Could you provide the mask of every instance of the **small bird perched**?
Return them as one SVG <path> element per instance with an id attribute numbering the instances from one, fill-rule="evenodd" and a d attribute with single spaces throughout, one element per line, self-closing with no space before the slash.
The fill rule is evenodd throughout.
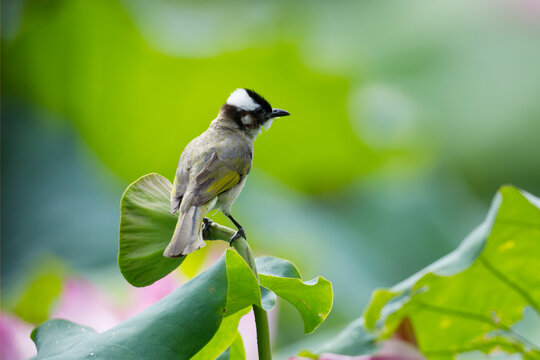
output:
<path id="1" fill-rule="evenodd" d="M 240 237 L 246 237 L 243 227 L 231 216 L 231 207 L 243 188 L 251 167 L 253 152 L 253 144 L 262 127 L 268 130 L 274 118 L 290 115 L 286 110 L 273 109 L 267 101 L 253 90 L 240 88 L 234 91 L 221 108 L 217 117 L 205 132 L 190 142 L 180 156 L 171 196 L 171 213 L 179 212 L 177 224 L 170 243 L 164 252 L 164 256 L 172 258 L 186 255 L 204 246 L 202 235 L 203 221 L 207 213 L 213 209 L 220 209 L 237 227 L 237 231 L 231 239 L 231 243 Z"/>

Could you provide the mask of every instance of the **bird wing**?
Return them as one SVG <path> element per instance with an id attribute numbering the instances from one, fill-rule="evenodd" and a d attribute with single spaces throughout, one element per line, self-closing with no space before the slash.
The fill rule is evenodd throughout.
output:
<path id="1" fill-rule="evenodd" d="M 177 170 L 174 180 L 172 188 L 171 197 L 171 213 L 175 213 L 180 206 L 183 197 L 186 190 L 189 179 L 189 171 L 183 166 L 179 163 Z"/>
<path id="2" fill-rule="evenodd" d="M 200 172 L 196 175 L 191 205 L 200 206 L 208 202 L 218 195 L 232 188 L 240 182 L 242 178 L 249 173 L 251 165 L 251 151 L 242 147 L 231 146 L 218 149 L 213 153 Z"/>
<path id="3" fill-rule="evenodd" d="M 189 155 L 189 151 L 184 151 L 181 156 L 179 160 L 172 188 L 171 197 L 170 199 L 171 203 L 171 213 L 175 213 L 179 208 L 181 203 L 189 181 L 189 177 L 190 173 L 189 170 L 191 159 Z M 189 149 L 189 144 L 188 146 L 186 149 Z"/>

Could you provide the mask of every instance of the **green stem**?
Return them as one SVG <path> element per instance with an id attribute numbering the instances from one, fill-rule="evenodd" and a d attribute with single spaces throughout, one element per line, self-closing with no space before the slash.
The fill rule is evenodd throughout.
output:
<path id="1" fill-rule="evenodd" d="M 255 318 L 257 334 L 257 339 L 259 360 L 271 360 L 270 336 L 269 331 L 269 324 L 267 314 L 265 310 L 259 307 L 254 305 L 253 310 Z"/>
<path id="2" fill-rule="evenodd" d="M 253 309 L 256 325 L 258 350 L 259 360 L 271 360 L 270 337 L 268 317 L 265 310 L 253 304 Z M 232 245 L 248 264 L 257 278 L 258 281 L 258 274 L 252 252 L 248 243 L 244 238 L 239 238 L 234 241 Z"/>
<path id="3" fill-rule="evenodd" d="M 253 304 L 253 309 L 256 325 L 258 350 L 259 360 L 271 360 L 270 335 L 268 318 L 267 313 L 265 310 Z M 232 245 L 238 253 L 248 264 L 258 280 L 258 274 L 253 254 L 249 245 L 244 238 L 239 238 L 234 241 Z M 226 227 L 212 222 L 208 229 L 207 228 L 203 234 L 204 240 L 218 240 L 229 239 L 234 235 L 235 231 Z"/>

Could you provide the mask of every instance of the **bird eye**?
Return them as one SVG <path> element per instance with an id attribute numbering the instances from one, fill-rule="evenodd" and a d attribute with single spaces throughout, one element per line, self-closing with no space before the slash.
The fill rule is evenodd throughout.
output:
<path id="1" fill-rule="evenodd" d="M 261 115 L 264 111 L 263 109 L 259 107 L 256 111 L 257 116 L 258 115 Z"/>

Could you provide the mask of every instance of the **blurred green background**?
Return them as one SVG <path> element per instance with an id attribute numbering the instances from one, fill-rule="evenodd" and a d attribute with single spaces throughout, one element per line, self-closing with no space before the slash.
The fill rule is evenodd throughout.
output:
<path id="1" fill-rule="evenodd" d="M 306 341 L 334 332 L 351 319 L 360 316 L 373 288 L 392 285 L 452 250 L 483 217 L 498 186 L 509 182 L 536 195 L 540 194 L 540 5 L 534 0 L 362 1 L 241 1 L 105 0 L 6 0 L 2 2 L 2 248 L 1 261 L 3 305 L 13 303 L 39 263 L 52 257 L 84 276 L 106 278 L 108 283 L 123 283 L 116 265 L 119 201 L 124 188 L 138 177 L 156 171 L 172 180 L 180 153 L 190 140 L 204 131 L 228 96 L 236 87 L 250 87 L 263 94 L 273 106 L 287 109 L 293 116 L 276 121 L 270 131 L 258 137 L 250 180 L 234 207 L 235 217 L 245 226 L 255 252 L 293 259 L 307 279 L 320 274 L 334 283 L 335 306 L 326 324 Z M 304 338 L 300 317 L 286 304 L 282 304 L 275 348 L 291 356 Z M 221 215 L 217 220 L 230 225 Z"/>

